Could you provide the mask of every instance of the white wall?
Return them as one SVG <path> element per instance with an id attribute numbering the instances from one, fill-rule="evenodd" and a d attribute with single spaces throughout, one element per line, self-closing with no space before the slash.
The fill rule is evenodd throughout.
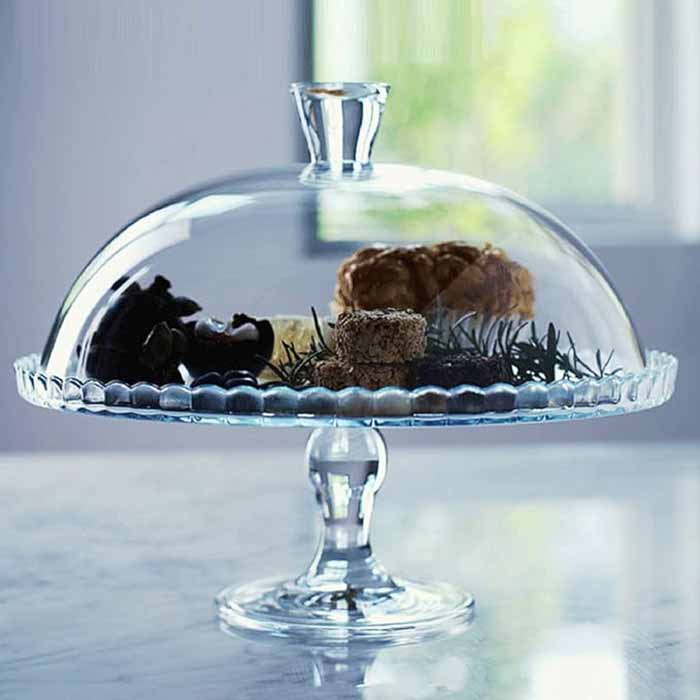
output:
<path id="1" fill-rule="evenodd" d="M 263 438 L 266 444 L 302 445 L 303 431 L 239 429 L 162 425 L 63 415 L 30 407 L 17 397 L 10 365 L 17 355 L 40 350 L 62 297 L 79 270 L 104 240 L 133 216 L 161 198 L 194 183 L 241 169 L 287 163 L 298 158 L 298 127 L 287 89 L 289 81 L 303 77 L 304 0 L 235 1 L 231 0 L 0 0 L 0 285 L 5 298 L 0 324 L 0 449 L 113 448 L 250 444 Z M 694 347 L 700 339 L 695 301 L 700 287 L 695 272 L 700 261 L 697 247 L 607 248 L 600 251 L 630 308 L 647 344 L 681 354 L 683 386 L 675 403 L 660 411 L 620 419 L 507 429 L 449 430 L 436 434 L 449 442 L 585 439 L 687 438 L 700 436 L 692 406 L 699 382 Z M 421 443 L 435 437 L 436 432 L 415 431 L 390 438 Z M 319 277 L 309 274 L 295 291 L 308 300 Z M 319 260 L 306 262 L 307 267 L 328 265 Z"/>

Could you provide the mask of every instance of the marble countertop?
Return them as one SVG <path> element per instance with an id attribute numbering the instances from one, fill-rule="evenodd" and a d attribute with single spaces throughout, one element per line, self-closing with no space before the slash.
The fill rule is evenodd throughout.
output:
<path id="1" fill-rule="evenodd" d="M 392 573 L 461 583 L 477 597 L 477 618 L 467 633 L 410 647 L 313 649 L 278 642 L 264 643 L 225 636 L 216 625 L 212 600 L 217 591 L 230 583 L 299 572 L 310 558 L 318 532 L 313 495 L 306 481 L 301 453 L 271 449 L 260 451 L 4 455 L 0 461 L 0 698 L 221 700 L 321 698 L 470 698 L 546 700 L 698 700 L 700 694 L 700 445 L 571 445 L 497 449 L 457 448 L 402 450 L 399 432 L 387 434 L 391 461 L 387 481 L 377 500 L 373 532 L 374 549 Z"/>

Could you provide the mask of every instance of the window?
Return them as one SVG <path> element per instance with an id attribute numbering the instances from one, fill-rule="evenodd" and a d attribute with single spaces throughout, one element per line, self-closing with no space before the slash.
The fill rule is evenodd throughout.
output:
<path id="1" fill-rule="evenodd" d="M 381 160 L 410 162 L 461 171 L 505 185 L 554 210 L 590 243 L 650 240 L 671 235 L 694 238 L 700 228 L 700 207 L 696 193 L 700 172 L 700 86 L 696 67 L 700 61 L 700 4 L 695 0 L 531 0 L 395 0 L 338 2 L 334 0 L 315 0 L 313 8 L 313 71 L 315 80 L 384 80 L 394 86 L 374 158 Z"/>

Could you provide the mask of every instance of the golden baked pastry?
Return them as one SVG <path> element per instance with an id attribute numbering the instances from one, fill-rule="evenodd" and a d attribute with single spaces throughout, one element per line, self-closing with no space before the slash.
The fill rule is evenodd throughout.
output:
<path id="1" fill-rule="evenodd" d="M 531 272 L 510 259 L 505 252 L 488 243 L 482 248 L 458 242 L 447 242 L 430 246 L 373 246 L 360 249 L 340 264 L 338 271 L 333 304 L 335 313 L 357 310 L 368 310 L 385 308 L 410 309 L 426 314 L 438 304 L 461 315 L 470 312 L 491 316 L 516 315 L 525 318 L 533 318 L 534 288 Z"/>

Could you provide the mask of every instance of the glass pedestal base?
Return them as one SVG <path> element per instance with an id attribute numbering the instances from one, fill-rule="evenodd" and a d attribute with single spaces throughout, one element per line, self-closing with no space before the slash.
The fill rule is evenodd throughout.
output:
<path id="1" fill-rule="evenodd" d="M 366 428 L 322 428 L 314 431 L 308 441 L 306 453 L 310 479 L 315 488 L 324 526 L 317 552 L 306 573 L 294 580 L 268 580 L 226 588 L 216 599 L 219 618 L 224 631 L 287 637 L 319 644 L 345 643 L 357 640 L 386 643 L 409 643 L 432 636 L 461 631 L 472 621 L 475 602 L 470 595 L 450 584 L 403 580 L 390 576 L 374 557 L 369 540 L 369 529 L 375 495 L 385 478 L 387 462 L 385 443 L 377 430 Z"/>
<path id="2" fill-rule="evenodd" d="M 444 634 L 462 632 L 472 620 L 474 607 L 473 597 L 453 585 L 442 583 L 428 583 L 395 579 L 394 585 L 384 588 L 323 592 L 298 581 L 283 582 L 267 580 L 225 589 L 217 598 L 220 622 L 225 631 L 243 630 L 268 634 L 279 637 L 288 637 L 319 644 L 340 643 L 358 640 L 374 642 L 409 643 Z"/>

